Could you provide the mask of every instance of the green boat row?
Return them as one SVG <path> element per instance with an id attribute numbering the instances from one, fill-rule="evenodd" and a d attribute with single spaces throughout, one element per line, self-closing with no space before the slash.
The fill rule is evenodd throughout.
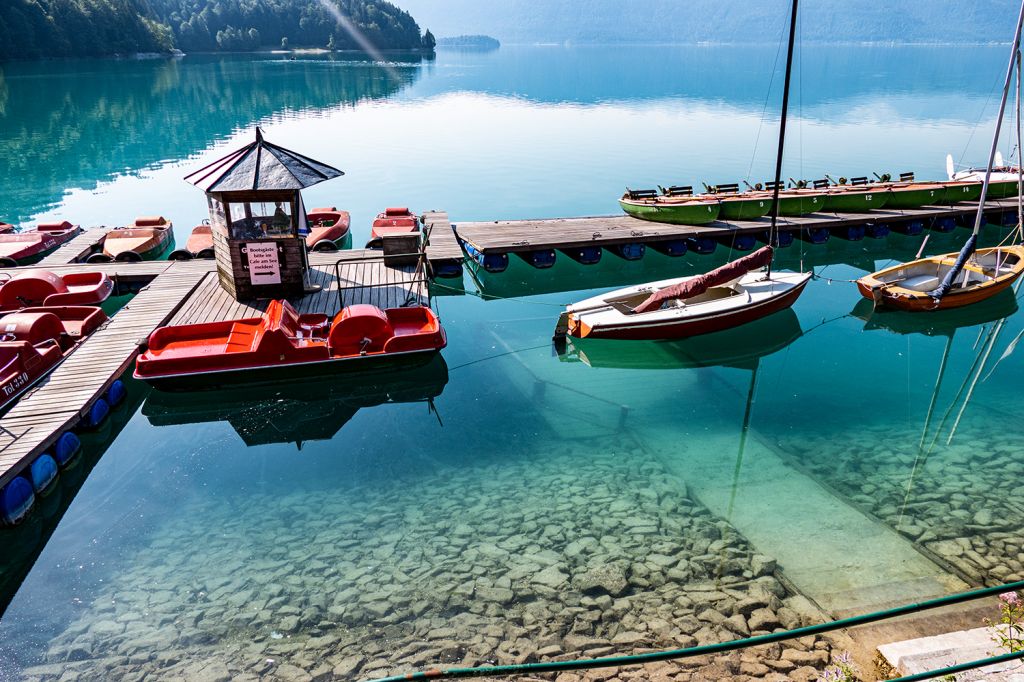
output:
<path id="1" fill-rule="evenodd" d="M 900 181 L 890 182 L 885 175 L 880 182 L 867 182 L 867 178 L 854 178 L 848 185 L 843 178 L 837 183 L 827 180 L 813 181 L 811 188 L 800 182 L 789 188 L 780 188 L 778 214 L 784 217 L 794 217 L 824 212 L 841 213 L 864 213 L 879 209 L 902 210 L 979 200 L 983 183 L 976 181 L 915 182 L 912 174 L 902 174 Z M 708 192 L 695 196 L 690 186 L 660 187 L 656 190 L 627 190 L 620 200 L 620 205 L 627 214 L 645 220 L 670 224 L 701 225 L 717 221 L 739 221 L 754 220 L 768 215 L 772 211 L 774 189 L 769 182 L 767 188 L 758 186 L 741 193 L 737 185 L 723 185 L 708 188 Z M 999 199 L 1016 196 L 1018 189 L 1017 181 L 990 182 L 988 199 Z"/>

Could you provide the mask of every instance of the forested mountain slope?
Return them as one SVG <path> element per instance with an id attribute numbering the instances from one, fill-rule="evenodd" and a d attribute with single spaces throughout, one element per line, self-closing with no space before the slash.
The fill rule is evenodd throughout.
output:
<path id="1" fill-rule="evenodd" d="M 290 47 L 333 47 L 339 49 L 358 49 L 362 47 L 349 28 L 354 28 L 377 49 L 419 49 L 423 44 L 419 26 L 409 14 L 386 0 L 0 0 L 0 59 L 87 56 L 169 51 L 172 47 L 186 51 L 249 50 L 281 46 L 283 38 Z"/>

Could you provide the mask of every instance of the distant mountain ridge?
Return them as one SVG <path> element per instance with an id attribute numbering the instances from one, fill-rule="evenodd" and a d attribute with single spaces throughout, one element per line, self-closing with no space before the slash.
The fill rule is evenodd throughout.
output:
<path id="1" fill-rule="evenodd" d="M 786 22 L 789 0 L 768 0 L 725 3 L 716 0 L 490 0 L 399 0 L 400 4 L 437 35 L 488 34 L 505 43 L 715 43 L 773 42 Z M 1015 0 L 902 0 L 898 3 L 858 3 L 806 2 L 801 5 L 802 40 L 809 42 L 870 42 L 947 43 L 1010 42 L 1019 5 Z"/>

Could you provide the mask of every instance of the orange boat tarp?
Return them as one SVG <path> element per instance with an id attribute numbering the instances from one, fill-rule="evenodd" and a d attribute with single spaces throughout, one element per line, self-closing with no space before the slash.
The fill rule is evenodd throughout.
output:
<path id="1" fill-rule="evenodd" d="M 667 300 L 683 300 L 700 295 L 712 287 L 726 283 L 756 269 L 767 266 L 772 260 L 773 250 L 771 246 L 766 246 L 751 254 L 726 264 L 705 274 L 688 279 L 678 284 L 667 287 L 653 293 L 642 303 L 634 309 L 633 313 L 642 313 L 657 309 Z"/>

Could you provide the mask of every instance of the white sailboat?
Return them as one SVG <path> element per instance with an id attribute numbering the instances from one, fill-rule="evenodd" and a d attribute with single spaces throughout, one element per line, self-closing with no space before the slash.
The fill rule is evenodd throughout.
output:
<path id="1" fill-rule="evenodd" d="M 579 337 L 648 340 L 684 338 L 733 328 L 791 306 L 803 291 L 813 273 L 772 272 L 774 249 L 770 244 L 756 252 L 703 275 L 677 278 L 628 287 L 567 306 L 559 321 L 555 334 Z M 793 0 L 792 6 L 776 168 L 772 199 L 770 243 L 777 243 L 777 225 L 782 166 L 798 6 L 798 0 Z"/>

